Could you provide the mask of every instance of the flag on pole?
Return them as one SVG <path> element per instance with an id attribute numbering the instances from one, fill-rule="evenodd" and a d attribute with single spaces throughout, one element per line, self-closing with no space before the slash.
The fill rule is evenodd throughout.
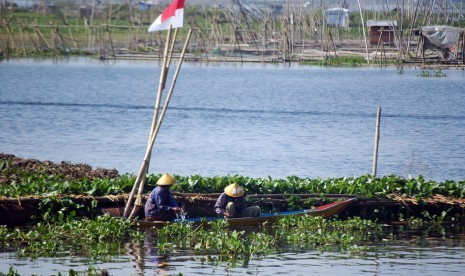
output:
<path id="1" fill-rule="evenodd" d="M 152 32 L 165 30 L 169 29 L 170 25 L 174 28 L 178 28 L 183 26 L 183 22 L 184 4 L 185 0 L 174 0 L 163 12 L 151 25 L 148 30 L 148 32 Z"/>

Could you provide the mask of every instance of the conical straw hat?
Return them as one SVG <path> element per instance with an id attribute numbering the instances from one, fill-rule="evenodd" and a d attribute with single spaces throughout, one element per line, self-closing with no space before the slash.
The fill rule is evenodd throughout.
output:
<path id="1" fill-rule="evenodd" d="M 245 192 L 243 188 L 237 184 L 235 183 L 234 183 L 230 185 L 226 187 L 225 187 L 224 191 L 226 195 L 233 197 L 239 197 L 243 196 Z"/>
<path id="2" fill-rule="evenodd" d="M 167 173 L 166 172 L 163 176 L 158 179 L 157 184 L 157 185 L 162 186 L 172 185 L 176 183 L 176 181 L 172 176 Z"/>

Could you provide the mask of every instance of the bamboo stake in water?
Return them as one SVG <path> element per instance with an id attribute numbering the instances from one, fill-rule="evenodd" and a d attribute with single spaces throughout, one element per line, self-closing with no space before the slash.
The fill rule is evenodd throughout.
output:
<path id="1" fill-rule="evenodd" d="M 379 140 L 380 122 L 381 111 L 381 107 L 378 107 L 377 116 L 376 126 L 375 137 L 374 157 L 373 162 L 373 173 L 372 171 L 373 176 L 376 176 L 377 172 L 377 166 L 378 152 Z"/>
<path id="2" fill-rule="evenodd" d="M 168 30 L 163 59 L 160 75 L 159 85 L 152 123 L 150 131 L 149 142 L 148 141 L 146 156 L 151 154 L 151 148 L 149 152 L 151 138 L 155 129 L 158 115 L 162 92 L 164 85 L 163 80 L 164 82 L 165 76 L 166 64 L 169 46 L 169 43 L 171 35 L 171 26 Z M 147 170 L 148 162 L 150 162 L 145 157 L 132 189 L 122 217 L 127 217 L 129 212 L 129 208 L 132 204 L 134 199 L 134 195 L 139 185 Z"/>
<path id="3" fill-rule="evenodd" d="M 158 118 L 159 111 L 162 93 L 165 87 L 166 79 L 169 69 L 173 48 L 176 38 L 177 33 L 177 29 L 175 29 L 175 34 L 171 40 L 171 25 L 167 35 L 167 39 L 165 47 L 164 57 L 162 65 L 164 69 L 160 75 L 159 87 L 154 114 L 151 127 L 150 138 L 148 142 L 146 155 L 139 174 L 135 182 L 139 185 L 138 194 L 134 206 L 129 218 L 133 217 L 134 214 L 138 212 L 142 204 L 142 196 L 145 182 L 149 167 L 154 140 L 153 138 L 156 129 L 158 128 L 158 124 L 161 124 L 162 117 Z M 171 42 L 171 47 L 168 47 Z M 166 102 L 164 108 L 167 104 Z"/>
<path id="4" fill-rule="evenodd" d="M 185 42 L 174 76 L 164 104 L 160 117 L 157 122 L 155 131 L 151 137 L 149 150 L 148 148 L 145 158 L 146 157 L 144 161 L 150 158 L 149 153 L 150 155 L 156 138 L 160 128 L 168 106 L 175 86 L 180 69 L 182 65 L 183 59 L 191 36 L 192 30 L 190 29 Z M 140 185 L 139 192 L 137 200 L 140 205 L 141 203 L 141 199 L 144 186 L 144 182 L 141 182 Z M 130 219 L 137 212 L 135 207 L 129 217 Z M 146 164 L 148 165 L 148 162 L 144 162 L 143 165 Z"/>

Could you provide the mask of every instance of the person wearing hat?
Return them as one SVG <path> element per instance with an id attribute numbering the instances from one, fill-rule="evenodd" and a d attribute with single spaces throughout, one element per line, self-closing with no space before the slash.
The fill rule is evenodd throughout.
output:
<path id="1" fill-rule="evenodd" d="M 225 188 L 223 193 L 218 198 L 214 207 L 217 214 L 229 218 L 252 217 L 256 217 L 260 216 L 261 212 L 260 208 L 257 206 L 246 207 L 246 202 L 245 193 L 244 188 L 237 184 L 238 183 L 233 183 Z"/>
<path id="2" fill-rule="evenodd" d="M 157 186 L 150 194 L 146 202 L 145 207 L 145 220 L 150 221 L 167 221 L 176 218 L 176 213 L 183 211 L 176 202 L 170 190 L 171 186 L 177 182 L 172 176 L 166 173 L 157 181 Z"/>

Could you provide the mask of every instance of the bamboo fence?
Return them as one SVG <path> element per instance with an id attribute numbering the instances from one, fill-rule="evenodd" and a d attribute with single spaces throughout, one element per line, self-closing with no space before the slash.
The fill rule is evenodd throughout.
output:
<path id="1" fill-rule="evenodd" d="M 188 29 L 192 29 L 192 38 L 187 50 L 186 60 L 255 61 L 260 62 L 267 61 L 276 62 L 310 60 L 326 60 L 331 57 L 350 56 L 363 56 L 367 61 L 406 60 L 419 60 L 421 49 L 419 45 L 421 41 L 417 34 L 419 27 L 440 23 L 465 22 L 462 5 L 458 6 L 450 1 L 426 1 L 398 0 L 393 5 L 391 1 L 359 1 L 359 10 L 352 12 L 348 20 L 355 21 L 350 24 L 352 29 L 333 26 L 326 23 L 324 11 L 328 6 L 322 1 L 294 1 L 284 0 L 280 14 L 271 12 L 274 1 L 264 7 L 254 1 L 232 0 L 229 6 L 221 8 L 214 6 L 204 7 L 204 15 L 196 8 L 196 16 L 189 16 L 189 7 L 186 7 L 185 26 L 179 33 L 179 43 L 175 43 L 175 52 L 180 53 Z M 103 13 L 97 13 L 96 1 L 90 1 L 90 15 L 81 17 L 82 25 L 72 25 L 66 20 L 67 16 L 61 15 L 63 22 L 51 22 L 40 24 L 36 21 L 17 19 L 13 17 L 14 11 L 4 8 L 0 0 L 0 50 L 4 58 L 15 57 L 26 57 L 34 53 L 50 53 L 54 56 L 84 53 L 95 55 L 102 59 L 125 58 L 161 59 L 163 54 L 164 36 L 159 33 L 147 33 L 147 25 L 163 7 L 143 11 L 129 4 L 129 11 L 126 15 L 122 5 L 108 5 Z M 362 33 L 365 29 L 364 22 L 369 19 L 378 20 L 396 20 L 398 27 L 394 32 L 396 39 L 396 45 L 368 45 Z M 123 25 L 115 23 L 115 18 L 126 18 L 128 23 Z M 73 7 L 63 6 L 60 10 L 69 11 Z M 39 8 L 39 12 L 46 13 L 46 8 Z M 345 1 L 341 1 L 340 8 L 344 8 Z"/>

